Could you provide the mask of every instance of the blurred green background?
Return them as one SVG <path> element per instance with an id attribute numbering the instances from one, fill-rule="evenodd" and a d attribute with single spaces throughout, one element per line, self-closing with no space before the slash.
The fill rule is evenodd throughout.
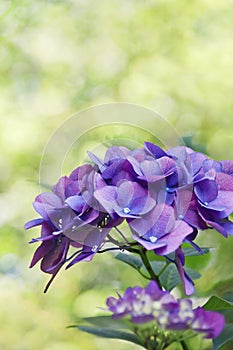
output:
<path id="1" fill-rule="evenodd" d="M 89 316 L 100 313 L 96 306 L 104 306 L 105 297 L 120 289 L 142 282 L 138 275 L 107 255 L 97 256 L 91 264 L 83 263 L 59 274 L 48 293 L 44 296 L 43 288 L 49 276 L 42 274 L 37 266 L 29 271 L 28 266 L 35 247 L 26 242 L 40 234 L 38 228 L 24 233 L 23 226 L 25 222 L 37 216 L 33 211 L 31 203 L 40 190 L 38 183 L 40 162 L 43 149 L 52 133 L 68 118 L 75 113 L 93 105 L 118 101 L 138 104 L 152 109 L 166 117 L 195 148 L 203 147 L 210 156 L 219 159 L 233 159 L 233 122 L 232 79 L 233 65 L 232 22 L 233 4 L 231 0 L 218 1 L 204 0 L 189 1 L 185 0 L 72 0 L 55 1 L 2 0 L 0 4 L 0 144 L 0 313 L 0 350 L 74 350 L 113 349 L 125 350 L 138 348 L 123 342 L 99 339 L 65 327 L 76 322 L 78 317 Z M 200 233 L 199 243 L 213 247 L 209 258 L 188 262 L 202 270 L 202 278 L 196 283 L 198 296 L 205 297 L 212 293 L 222 295 L 232 292 L 233 270 L 231 266 L 233 238 L 225 239 L 213 231 Z M 73 168 L 86 156 L 81 153 L 88 148 L 88 143 L 101 136 L 101 129 L 97 135 L 85 135 L 81 148 L 73 158 Z M 126 135 L 126 130 L 122 126 L 112 138 Z M 156 132 L 156 125 L 151 125 L 152 132 Z M 134 140 L 141 141 L 139 133 Z"/>

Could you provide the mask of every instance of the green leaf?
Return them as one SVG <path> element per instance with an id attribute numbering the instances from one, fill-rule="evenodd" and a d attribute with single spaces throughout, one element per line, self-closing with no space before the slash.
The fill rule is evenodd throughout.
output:
<path id="1" fill-rule="evenodd" d="M 176 268 L 175 264 L 171 263 L 167 267 L 162 273 L 159 278 L 162 284 L 165 288 L 166 289 L 170 291 L 178 285 L 182 284 L 177 268 Z M 159 275 L 162 270 L 167 264 L 166 262 L 162 261 L 153 261 L 151 262 L 150 263 L 152 268 L 156 275 Z M 190 268 L 185 268 L 186 273 L 190 276 L 190 278 L 194 280 L 200 278 L 201 276 L 199 273 L 194 270 Z M 143 264 L 142 269 L 144 272 L 147 271 L 144 265 Z"/>
<path id="2" fill-rule="evenodd" d="M 128 328 L 124 321 L 113 319 L 112 316 L 97 316 L 95 317 L 90 317 L 82 318 L 79 322 L 83 321 L 83 322 L 91 324 L 95 326 L 107 328 L 116 329 L 121 329 Z"/>
<path id="3" fill-rule="evenodd" d="M 199 253 L 201 252 L 198 252 L 195 248 L 191 247 L 184 247 L 186 248 L 182 248 L 183 254 L 184 252 L 185 257 L 198 256 L 202 256 L 210 252 L 210 249 L 205 247 L 200 247 L 201 251 L 202 249 L 202 254 Z M 168 253 L 168 257 L 173 260 L 175 259 L 175 254 L 174 252 L 169 254 Z"/>
<path id="4" fill-rule="evenodd" d="M 227 324 L 222 332 L 218 337 L 213 340 L 213 344 L 214 346 L 213 350 L 217 350 L 223 348 L 221 347 L 230 341 L 233 340 L 233 323 L 230 324 Z"/>
<path id="5" fill-rule="evenodd" d="M 198 272 L 189 267 L 183 269 L 185 270 L 185 271 L 192 280 L 195 280 L 200 278 L 201 276 L 202 275 Z"/>
<path id="6" fill-rule="evenodd" d="M 163 261 L 159 261 L 155 260 L 150 262 L 152 268 L 156 275 L 158 275 L 165 266 L 166 266 L 166 262 Z M 150 277 L 150 276 L 145 266 L 143 265 L 145 264 L 142 264 L 141 271 L 143 271 L 143 273 L 149 277 Z"/>
<path id="7" fill-rule="evenodd" d="M 156 275 L 158 275 L 161 271 L 167 264 L 164 260 L 163 262 L 161 261 L 152 261 L 151 264 L 152 268 Z"/>
<path id="8" fill-rule="evenodd" d="M 203 305 L 203 308 L 207 310 L 217 311 L 218 310 L 229 309 L 233 309 L 233 303 L 223 299 L 216 296 L 211 296 L 209 300 Z"/>
<path id="9" fill-rule="evenodd" d="M 162 274 L 160 277 L 160 280 L 162 284 L 165 288 L 166 289 L 170 291 L 171 290 L 178 285 L 181 284 L 181 280 L 175 265 L 172 264 L 167 267 L 167 268 Z"/>
<path id="10" fill-rule="evenodd" d="M 142 266 L 143 264 L 140 258 L 136 257 L 137 256 L 121 253 L 120 253 L 115 256 L 115 258 L 120 261 L 121 261 L 126 264 L 132 267 L 138 271 Z"/>
<path id="11" fill-rule="evenodd" d="M 135 334 L 122 331 L 105 328 L 89 326 L 80 326 L 82 325 L 76 327 L 81 331 L 91 334 L 101 337 L 112 339 L 117 339 L 124 340 L 138 345 L 142 345 L 141 344 L 139 340 Z"/>
<path id="12" fill-rule="evenodd" d="M 170 264 L 161 275 L 160 278 L 160 280 L 162 284 L 166 289 L 170 291 L 178 285 L 182 284 L 178 271 L 175 265 L 174 264 Z M 189 268 L 186 268 L 185 270 L 188 275 L 189 275 L 191 279 L 197 279 L 201 277 L 201 275 L 197 272 Z"/>
<path id="13" fill-rule="evenodd" d="M 160 256 L 156 254 L 152 249 L 151 251 L 147 251 L 147 256 L 150 262 L 155 261 L 165 261 L 165 257 L 164 256 Z"/>
<path id="14" fill-rule="evenodd" d="M 199 248 L 202 250 L 202 254 L 199 253 L 196 249 L 192 248 L 182 248 L 182 250 L 184 254 L 186 257 L 191 256 L 201 256 L 209 253 L 211 249 L 204 247 Z"/>

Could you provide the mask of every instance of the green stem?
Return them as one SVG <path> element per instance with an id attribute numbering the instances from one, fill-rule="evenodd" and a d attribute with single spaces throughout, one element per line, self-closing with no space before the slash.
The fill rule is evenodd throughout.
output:
<path id="1" fill-rule="evenodd" d="M 116 240 L 109 234 L 108 233 L 107 237 L 111 243 L 115 244 L 116 246 L 120 247 L 121 244 L 122 243 Z"/>
<path id="2" fill-rule="evenodd" d="M 156 281 L 160 289 L 162 289 L 162 286 L 158 277 L 154 272 L 150 263 L 148 259 L 146 254 L 146 250 L 145 249 L 141 249 L 137 252 L 139 253 L 142 260 L 152 280 Z"/>
<path id="3" fill-rule="evenodd" d="M 130 243 L 129 242 L 122 232 L 121 233 L 121 229 L 120 231 L 117 226 L 114 226 L 115 229 L 125 241 L 126 243 Z"/>
<path id="4" fill-rule="evenodd" d="M 182 347 L 183 350 L 189 350 L 187 345 L 183 339 L 181 342 L 180 340 L 180 343 Z"/>

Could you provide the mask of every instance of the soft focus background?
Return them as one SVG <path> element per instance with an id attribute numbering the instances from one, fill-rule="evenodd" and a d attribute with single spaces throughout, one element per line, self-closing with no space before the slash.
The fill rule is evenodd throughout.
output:
<path id="1" fill-rule="evenodd" d="M 61 272 L 46 295 L 42 293 L 49 276 L 40 274 L 39 267 L 29 270 L 28 266 L 35 247 L 27 244 L 30 239 L 39 235 L 37 228 L 25 233 L 23 227 L 25 222 L 37 216 L 33 211 L 31 203 L 40 190 L 38 184 L 40 161 L 43 149 L 52 133 L 72 114 L 96 104 L 119 101 L 139 104 L 159 112 L 169 120 L 194 148 L 203 150 L 216 159 L 233 159 L 233 122 L 232 79 L 233 65 L 232 22 L 233 4 L 231 0 L 218 1 L 204 0 L 189 1 L 185 0 L 100 0 L 53 0 L 49 1 L 11 0 L 1 0 L 0 8 L 0 173 L 0 350 L 88 350 L 99 349 L 125 350 L 138 348 L 123 342 L 99 339 L 65 327 L 76 322 L 78 317 L 91 316 L 101 312 L 95 307 L 104 305 L 104 299 L 115 291 L 142 282 L 138 275 L 106 255 L 97 256 L 91 264 L 83 263 L 65 272 Z M 202 258 L 188 263 L 202 270 L 202 277 L 197 283 L 197 296 L 205 297 L 212 293 L 223 295 L 232 292 L 233 278 L 232 260 L 233 238 L 225 239 L 213 231 L 201 233 L 200 244 L 214 247 L 209 258 Z M 91 136 L 86 134 L 81 151 L 87 149 Z M 117 138 L 126 133 L 123 127 L 117 133 Z M 83 159 L 85 155 L 78 153 L 76 159 Z M 156 132 L 156 125 L 151 125 L 151 130 Z M 72 167 L 78 166 L 74 157 Z"/>

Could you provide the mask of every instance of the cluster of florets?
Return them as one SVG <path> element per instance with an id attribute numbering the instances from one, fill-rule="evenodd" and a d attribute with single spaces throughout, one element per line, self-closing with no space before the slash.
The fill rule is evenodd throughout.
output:
<path id="1" fill-rule="evenodd" d="M 120 319 L 128 319 L 133 323 L 138 325 L 142 324 L 144 325 L 150 322 L 154 322 L 154 328 L 158 327 L 159 329 L 173 332 L 189 330 L 202 333 L 205 338 L 215 338 L 220 334 L 224 326 L 224 317 L 219 313 L 211 311 L 207 311 L 201 307 L 192 308 L 192 301 L 189 299 L 176 300 L 168 291 L 162 291 L 154 281 L 151 281 L 146 288 L 144 288 L 137 286 L 126 290 L 122 297 L 119 293 L 117 298 L 109 297 L 106 302 L 109 311 L 113 312 L 113 318 Z"/>
<path id="2" fill-rule="evenodd" d="M 41 218 L 29 222 L 25 225 L 26 229 L 39 225 L 41 226 L 41 236 L 31 242 L 41 242 L 32 259 L 31 267 L 41 260 L 41 269 L 54 277 L 64 263 L 68 262 L 67 268 L 82 260 L 90 261 L 96 253 L 100 252 L 107 241 L 111 229 L 126 221 L 132 233 L 131 241 L 159 255 L 166 256 L 171 253 L 175 252 L 174 262 L 177 266 L 187 294 L 191 294 L 193 290 L 193 284 L 183 269 L 184 257 L 181 248 L 182 242 L 188 242 L 199 249 L 193 241 L 199 230 L 214 228 L 226 237 L 233 234 L 233 223 L 227 218 L 233 211 L 233 161 L 218 162 L 210 159 L 205 155 L 186 147 L 180 146 L 165 151 L 153 143 L 146 142 L 143 148 L 131 150 L 124 147 L 110 147 L 107 151 L 103 161 L 89 151 L 90 157 L 94 164 L 84 164 L 73 171 L 70 176 L 61 177 L 57 184 L 52 188 L 52 192 L 40 193 L 33 204 L 35 210 L 40 214 Z M 68 258 L 68 252 L 70 245 L 78 250 Z"/>

